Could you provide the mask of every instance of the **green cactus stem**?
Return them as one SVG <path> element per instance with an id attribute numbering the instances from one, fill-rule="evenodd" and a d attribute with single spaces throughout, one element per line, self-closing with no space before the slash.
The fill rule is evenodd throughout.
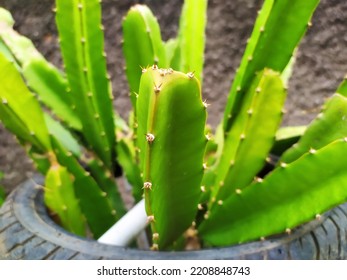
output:
<path id="1" fill-rule="evenodd" d="M 238 69 L 229 94 L 224 116 L 224 130 L 229 131 L 239 111 L 240 105 L 256 72 L 265 68 L 269 68 L 282 73 L 290 61 L 296 48 L 309 25 L 313 13 L 320 0 L 309 0 L 305 1 L 299 0 L 285 0 L 281 1 L 269 0 L 265 0 L 263 7 L 260 11 L 240 65 Z"/>
<path id="2" fill-rule="evenodd" d="M 7 129 L 11 131 L 20 138 L 24 142 L 30 142 L 43 152 L 51 151 L 51 147 L 48 130 L 45 124 L 45 122 L 42 109 L 32 93 L 27 88 L 20 74 L 12 62 L 9 61 L 0 53 L 0 118 Z M 30 119 L 28 116 L 30 111 Z"/>
<path id="3" fill-rule="evenodd" d="M 116 211 L 115 216 L 118 221 L 126 212 L 126 210 L 115 179 L 112 174 L 108 171 L 100 160 L 91 158 L 87 163 L 88 169 L 90 171 L 91 175 L 94 179 L 102 191 L 107 194 L 108 199 L 112 208 Z"/>
<path id="4" fill-rule="evenodd" d="M 347 97 L 347 74 L 344 78 L 343 82 L 340 84 L 336 92 L 346 97 Z"/>
<path id="5" fill-rule="evenodd" d="M 347 98 L 339 94 L 334 94 L 325 104 L 322 112 L 307 128 L 305 132 L 297 143 L 290 149 L 286 151 L 280 159 L 279 164 L 282 162 L 289 163 L 294 161 L 311 150 L 317 150 L 336 140 L 347 136 Z"/>
<path id="6" fill-rule="evenodd" d="M 139 166 L 137 165 L 135 151 L 131 143 L 125 139 L 120 139 L 117 144 L 117 151 L 118 161 L 122 167 L 125 176 L 132 187 L 132 193 L 134 198 L 137 203 L 143 198 L 143 181 L 141 177 L 141 172 Z"/>
<path id="7" fill-rule="evenodd" d="M 220 203 L 230 195 L 236 191 L 240 191 L 251 183 L 254 178 L 264 165 L 275 139 L 276 132 L 279 127 L 283 115 L 282 110 L 286 96 L 286 92 L 279 73 L 266 69 L 257 75 L 246 95 L 238 116 L 234 123 L 233 128 L 227 136 L 224 145 L 220 161 L 215 168 L 217 173 L 216 180 L 216 185 L 212 194 L 211 200 Z"/>
<path id="8" fill-rule="evenodd" d="M 116 217 L 117 213 L 116 209 L 112 208 L 112 204 L 109 196 L 106 192 L 102 191 L 96 182 L 92 177 L 89 172 L 82 167 L 72 153 L 68 151 L 52 136 L 51 139 L 56 157 L 59 164 L 67 168 L 68 172 L 74 177 L 74 183 L 73 183 L 75 194 L 80 203 L 81 210 L 86 219 L 90 229 L 96 239 L 109 229 L 116 221 Z"/>
<path id="9" fill-rule="evenodd" d="M 194 72 L 195 75 L 202 85 L 202 79 L 204 58 L 205 40 L 205 30 L 207 18 L 206 16 L 207 12 L 208 0 L 186 0 L 183 5 L 180 19 L 178 35 L 178 41 L 176 50 L 171 60 L 170 65 L 173 68 L 183 72 Z"/>
<path id="10" fill-rule="evenodd" d="M 56 163 L 54 163 L 51 167 L 47 173 L 45 178 L 44 195 L 44 200 L 46 205 L 50 210 L 52 215 L 57 215 L 63 227 L 73 233 L 81 236 L 85 236 L 86 230 L 85 220 L 80 209 L 79 203 L 76 197 L 74 192 L 73 181 L 73 177 L 69 173 L 65 167 L 63 167 Z"/>
<path id="11" fill-rule="evenodd" d="M 287 150 L 296 143 L 297 143 L 300 138 L 304 133 L 307 128 L 307 126 L 289 126 L 287 127 L 282 127 L 276 132 L 275 141 L 270 153 L 271 154 L 278 156 L 280 156 Z"/>
<path id="12" fill-rule="evenodd" d="M 156 19 L 149 8 L 144 5 L 134 5 L 129 11 L 123 21 L 122 27 L 123 29 L 123 52 L 126 64 L 126 73 L 130 89 L 130 97 L 133 107 L 136 108 L 136 96 L 139 92 L 139 88 L 141 75 L 141 68 L 145 68 L 151 65 L 155 64 L 161 67 L 166 67 L 166 56 L 163 42 L 161 38 L 160 27 Z"/>
<path id="13" fill-rule="evenodd" d="M 115 134 L 113 109 L 111 99 L 113 98 L 111 93 L 109 77 L 106 71 L 106 62 L 104 53 L 103 28 L 101 25 L 101 8 L 99 0 L 56 0 L 56 21 L 60 36 L 60 44 L 64 61 L 67 76 L 71 89 L 71 96 L 76 107 L 76 111 L 82 123 L 83 129 L 83 133 L 90 148 L 94 150 L 109 169 L 113 171 L 115 155 Z"/>
<path id="14" fill-rule="evenodd" d="M 155 66 L 143 69 L 137 106 L 138 126 L 138 146 L 140 150 L 140 167 L 143 173 L 143 184 L 148 220 L 151 225 L 153 237 L 153 249 L 164 249 L 172 244 L 192 223 L 196 214 L 200 193 L 200 185 L 203 173 L 203 161 L 205 146 L 207 141 L 204 132 L 206 117 L 206 109 L 201 98 L 201 92 L 199 83 L 192 73 L 185 74 L 168 69 L 159 69 Z"/>
<path id="15" fill-rule="evenodd" d="M 0 7 L 0 52 L 4 54 L 9 60 L 14 61 L 17 69 L 20 70 L 31 90 L 36 93 L 40 101 L 41 101 L 53 111 L 56 116 L 57 116 L 69 126 L 76 130 L 80 131 L 82 127 L 81 123 L 73 109 L 73 104 L 68 92 L 69 88 L 68 84 L 62 73 L 45 59 L 36 49 L 32 42 L 27 38 L 18 34 L 13 28 L 14 22 L 10 13 Z"/>
<path id="16" fill-rule="evenodd" d="M 347 159 L 347 143 L 344 139 L 335 141 L 314 153 L 307 153 L 293 163 L 278 167 L 261 182 L 256 182 L 239 193 L 235 193 L 212 211 L 207 219 L 201 225 L 198 230 L 201 237 L 208 245 L 221 246 L 240 243 L 263 238 L 278 233 L 290 232 L 295 227 L 318 217 L 327 210 L 346 201 L 347 185 L 347 175 L 346 171 Z"/>

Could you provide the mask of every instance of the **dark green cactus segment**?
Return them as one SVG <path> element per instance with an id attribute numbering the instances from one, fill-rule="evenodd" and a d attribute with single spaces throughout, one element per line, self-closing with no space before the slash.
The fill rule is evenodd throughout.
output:
<path id="1" fill-rule="evenodd" d="M 320 0 L 310 0 L 306 1 L 296 0 L 286 0 L 282 1 L 266 0 L 263 6 L 256 21 L 254 29 L 250 38 L 229 94 L 224 116 L 224 130 L 229 130 L 238 112 L 244 96 L 256 72 L 265 68 L 269 68 L 279 72 L 283 71 L 290 61 L 294 51 L 304 34 L 308 26 L 313 13 Z"/>
<path id="2" fill-rule="evenodd" d="M 143 174 L 146 209 L 153 232 L 154 250 L 158 245 L 161 250 L 172 244 L 192 223 L 198 208 L 199 197 L 201 192 L 200 185 L 203 173 L 203 160 L 206 140 L 204 132 L 206 117 L 206 110 L 201 99 L 201 92 L 199 82 L 191 73 L 187 74 L 170 70 L 159 69 L 155 66 L 144 70 L 141 80 L 137 109 L 138 123 L 138 145 L 140 149 L 140 164 Z"/>
<path id="3" fill-rule="evenodd" d="M 213 199 L 217 199 L 222 201 L 237 190 L 240 190 L 249 185 L 257 174 L 263 167 L 274 142 L 276 132 L 281 122 L 283 106 L 286 98 L 286 93 L 279 73 L 266 69 L 257 75 L 249 90 L 246 94 L 245 99 L 232 129 L 226 138 L 223 149 L 220 162 L 216 169 L 217 175 Z"/>
<path id="4" fill-rule="evenodd" d="M 275 142 L 271 150 L 270 154 L 277 155 L 275 156 L 280 156 L 287 150 L 296 143 L 297 143 L 300 138 L 304 133 L 307 127 L 308 126 L 290 126 L 286 127 L 283 127 L 279 129 L 276 133 L 275 140 Z"/>
<path id="5" fill-rule="evenodd" d="M 121 218 L 126 212 L 126 210 L 115 179 L 111 173 L 106 169 L 102 162 L 96 159 L 93 159 L 88 162 L 88 168 L 90 171 L 91 175 L 95 180 L 98 185 L 103 192 L 106 193 L 112 207 L 116 211 L 115 216 L 117 220 Z"/>
<path id="6" fill-rule="evenodd" d="M 0 56 L 0 117 L 6 128 L 12 131 L 16 135 L 24 141 L 31 143 L 43 152 L 51 150 L 51 146 L 48 131 L 44 121 L 43 112 L 41 109 L 39 104 L 31 92 L 27 88 L 18 71 L 12 62 L 8 61 L 1 53 Z"/>
<path id="7" fill-rule="evenodd" d="M 161 67 L 166 67 L 166 56 L 164 46 L 161 37 L 160 27 L 155 17 L 147 6 L 143 5 L 134 5 L 129 11 L 123 21 L 122 27 L 123 29 L 123 52 L 126 64 L 126 73 L 130 89 L 130 96 L 133 107 L 136 108 L 136 95 L 139 91 L 140 80 L 141 76 L 141 67 L 145 68 L 151 65 L 155 64 Z"/>
<path id="8" fill-rule="evenodd" d="M 347 98 L 339 94 L 334 94 L 326 103 L 322 112 L 307 128 L 305 132 L 296 145 L 284 153 L 279 162 L 291 163 L 306 153 L 310 151 L 318 150 L 328 144 L 336 140 L 347 136 Z"/>
<path id="9" fill-rule="evenodd" d="M 48 172 L 45 179 L 45 185 L 44 200 L 46 205 L 50 210 L 53 216 L 57 215 L 60 222 L 63 227 L 73 233 L 81 236 L 85 236 L 86 232 L 86 226 L 85 221 L 80 208 L 79 203 L 76 197 L 74 192 L 73 181 L 73 177 L 69 173 L 66 168 L 59 165 L 55 163 L 51 167 Z"/>
<path id="10" fill-rule="evenodd" d="M 202 83 L 202 77 L 204 57 L 205 41 L 205 32 L 207 8 L 208 0 L 185 0 L 183 6 L 179 25 L 178 44 L 178 48 L 173 58 L 174 59 L 172 67 L 183 72 L 194 72 L 198 80 Z M 173 65 L 176 64 L 175 60 L 179 61 L 178 65 Z M 176 59 L 178 55 L 179 59 Z"/>
<path id="11" fill-rule="evenodd" d="M 71 89 L 71 94 L 73 102 L 76 106 L 76 111 L 82 121 L 83 133 L 89 145 L 99 156 L 108 168 L 112 169 L 115 150 L 115 134 L 112 103 L 110 101 L 111 97 L 110 85 L 106 71 L 106 62 L 103 48 L 104 46 L 103 35 L 101 23 L 101 7 L 98 0 L 75 0 L 71 1 L 61 0 L 57 0 L 56 5 L 56 19 L 60 37 L 60 43 L 67 76 Z"/>
<path id="12" fill-rule="evenodd" d="M 60 165 L 64 166 L 74 178 L 74 186 L 75 194 L 80 203 L 81 210 L 86 219 L 90 229 L 94 236 L 94 238 L 98 238 L 112 226 L 116 221 L 116 210 L 112 208 L 108 195 L 100 189 L 97 183 L 90 175 L 90 173 L 83 169 L 71 152 L 65 150 L 63 146 L 52 136 L 52 145 L 58 161 Z"/>
<path id="13" fill-rule="evenodd" d="M 135 151 L 130 142 L 125 139 L 121 139 L 117 144 L 117 159 L 123 170 L 125 176 L 128 181 L 132 187 L 132 193 L 134 198 L 137 203 L 143 198 L 143 181 L 141 177 L 141 172 L 139 166 L 137 165 Z"/>
<path id="14" fill-rule="evenodd" d="M 346 97 L 347 97 L 347 75 L 346 75 L 343 81 L 339 86 L 336 92 Z"/>
<path id="15" fill-rule="evenodd" d="M 203 222 L 198 230 L 204 241 L 215 246 L 222 246 L 254 240 L 274 234 L 288 232 L 295 227 L 311 220 L 315 217 L 319 218 L 320 214 L 347 200 L 347 175 L 346 171 L 347 159 L 347 144 L 345 140 L 337 140 L 313 154 L 306 154 L 293 163 L 279 167 L 267 176 L 262 182 L 254 183 L 239 194 L 234 194 L 211 212 L 208 219 Z"/>

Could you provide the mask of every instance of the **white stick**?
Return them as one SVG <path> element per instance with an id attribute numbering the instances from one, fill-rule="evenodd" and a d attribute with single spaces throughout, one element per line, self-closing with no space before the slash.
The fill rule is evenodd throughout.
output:
<path id="1" fill-rule="evenodd" d="M 115 224 L 106 232 L 98 239 L 98 242 L 111 245 L 122 246 L 126 246 L 139 235 L 142 230 L 147 226 L 147 216 L 145 210 L 145 205 L 144 200 L 142 200 L 137 204 L 130 210 Z"/>

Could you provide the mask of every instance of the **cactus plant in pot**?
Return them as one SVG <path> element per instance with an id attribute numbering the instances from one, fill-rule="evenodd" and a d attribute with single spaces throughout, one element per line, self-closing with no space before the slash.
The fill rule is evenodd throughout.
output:
<path id="1" fill-rule="evenodd" d="M 218 128 L 212 129 L 205 124 L 209 104 L 201 97 L 204 42 L 207 1 L 185 0 L 177 38 L 163 42 L 157 20 L 146 6 L 135 5 L 123 20 L 123 48 L 133 110 L 128 124 L 112 110 L 112 94 L 106 69 L 106 55 L 103 49 L 103 28 L 101 24 L 101 6 L 98 0 L 56 0 L 56 18 L 64 64 L 63 73 L 46 61 L 36 50 L 30 41 L 12 30 L 13 21 L 8 11 L 0 10 L 0 117 L 5 127 L 14 133 L 43 175 L 25 183 L 8 197 L 0 212 L 0 255 L 4 258 L 280 258 L 345 258 L 344 240 L 340 232 L 346 221 L 346 206 L 340 204 L 346 201 L 347 185 L 346 161 L 347 113 L 346 84 L 342 83 L 337 92 L 327 101 L 321 114 L 303 131 L 280 127 L 286 93 L 286 81 L 294 60 L 292 56 L 310 21 L 319 0 L 300 1 L 266 0 L 259 14 L 229 94 L 224 116 Z M 130 182 L 133 199 L 141 205 L 138 224 L 147 226 L 142 236 L 152 250 L 137 249 L 134 242 L 122 247 L 102 244 L 96 240 L 127 216 L 124 200 L 120 192 L 119 169 L 123 174 L 122 180 Z M 183 250 L 193 245 L 195 250 L 191 252 Z M 322 247 L 317 255 L 315 247 Z"/>

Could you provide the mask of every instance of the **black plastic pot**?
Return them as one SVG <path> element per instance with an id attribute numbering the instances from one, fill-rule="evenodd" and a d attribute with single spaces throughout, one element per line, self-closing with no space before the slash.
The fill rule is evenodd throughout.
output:
<path id="1" fill-rule="evenodd" d="M 340 205 L 324 215 L 318 220 L 313 221 L 296 229 L 289 235 L 283 235 L 263 241 L 255 242 L 234 246 L 196 251 L 174 252 L 156 252 L 139 250 L 102 244 L 95 241 L 78 237 L 67 232 L 54 223 L 49 217 L 44 206 L 42 188 L 37 187 L 37 183 L 42 185 L 43 177 L 37 176 L 30 180 L 25 182 L 16 189 L 7 199 L 0 210 L 0 259 L 347 259 L 347 204 Z"/>

